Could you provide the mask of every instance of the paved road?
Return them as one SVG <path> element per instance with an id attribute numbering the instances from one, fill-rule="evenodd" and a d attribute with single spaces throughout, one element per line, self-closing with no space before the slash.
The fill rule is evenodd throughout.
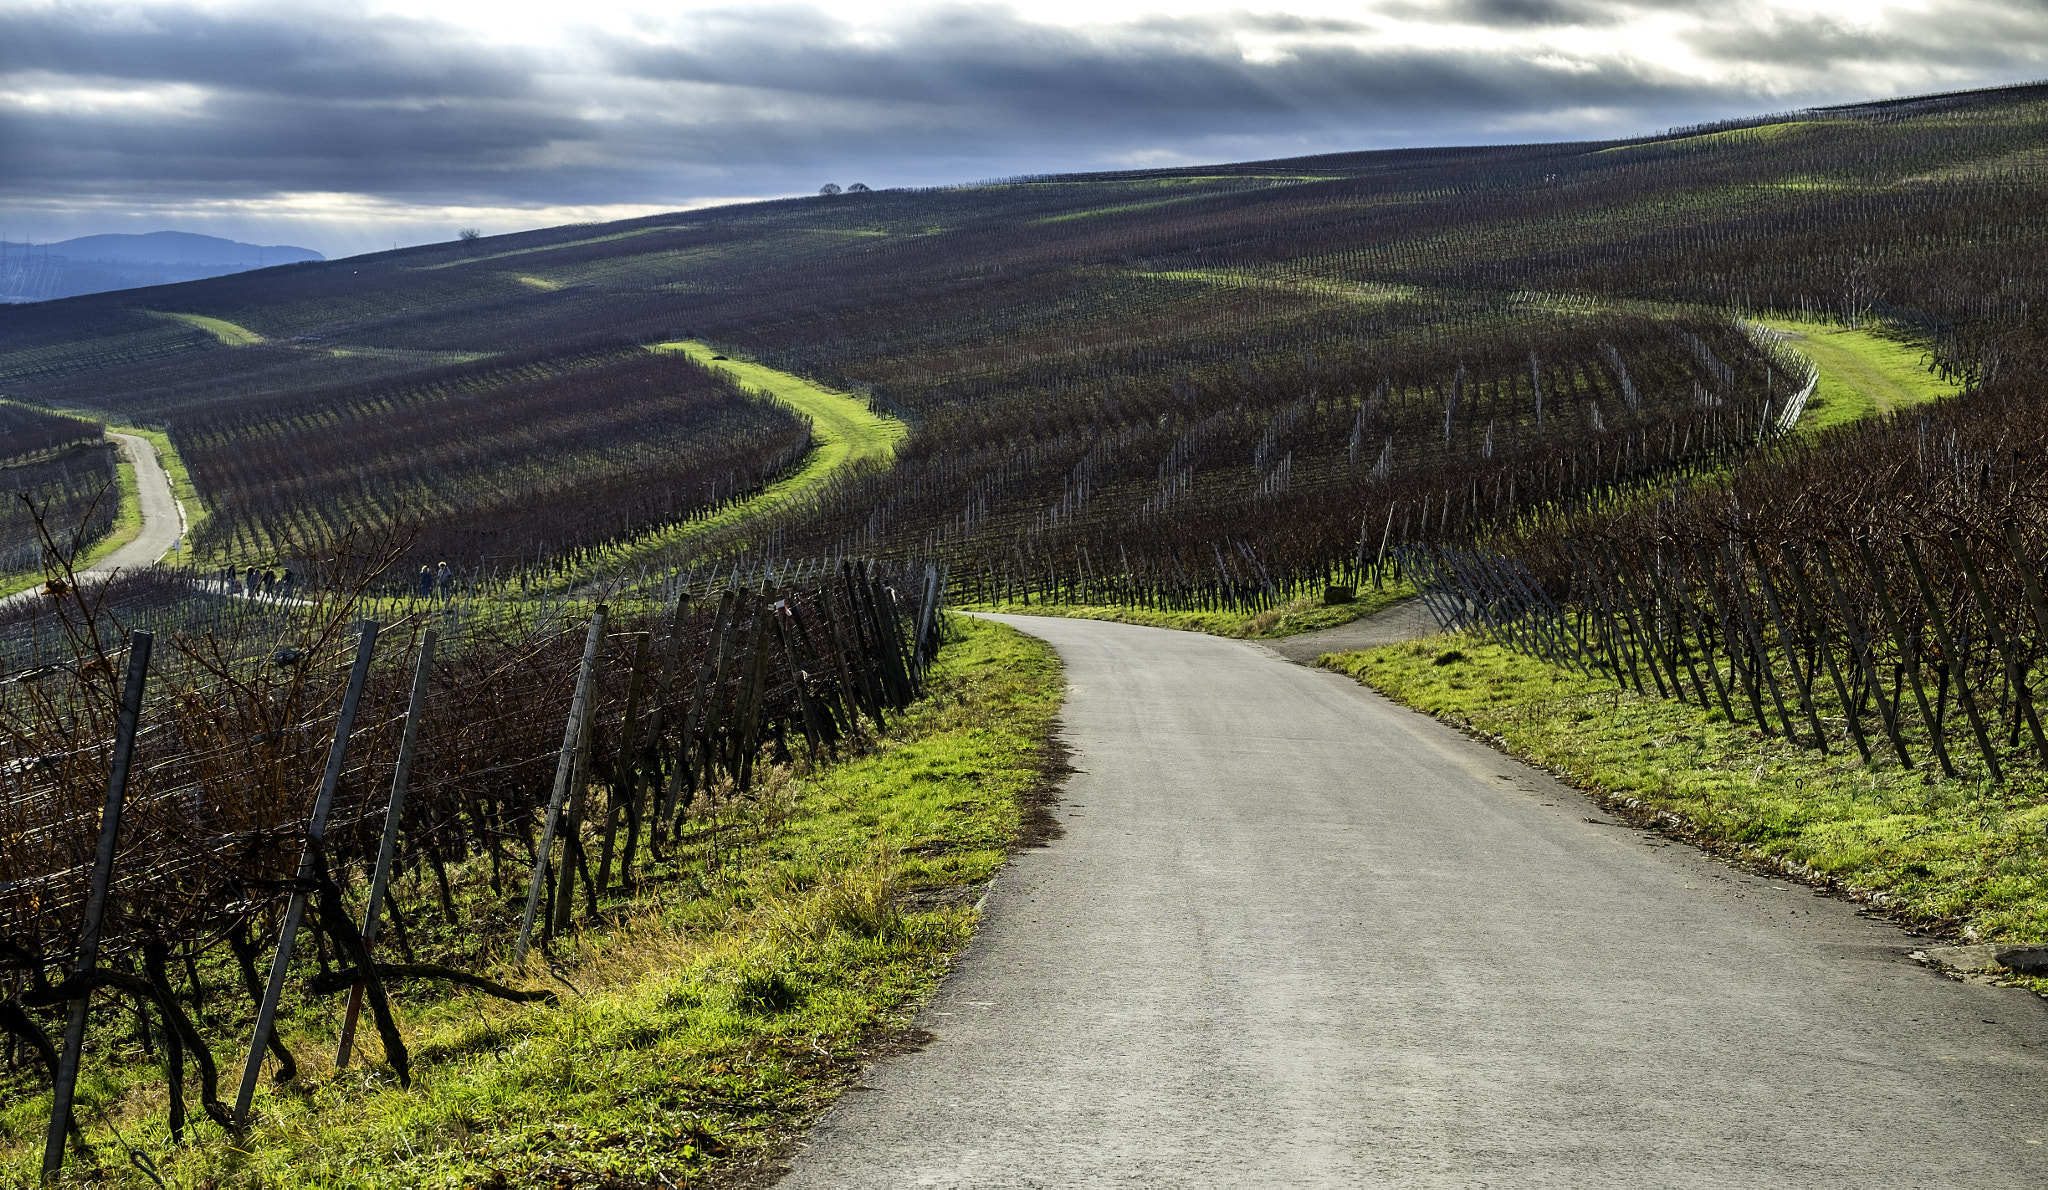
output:
<path id="1" fill-rule="evenodd" d="M 1372 648 L 1435 634 L 1440 630 L 1420 599 L 1411 598 L 1391 606 L 1371 616 L 1332 628 L 1264 641 L 1265 645 L 1290 660 L 1311 665 L 1323 654 Z"/>
<path id="2" fill-rule="evenodd" d="M 877 1064 L 818 1127 L 785 1187 L 1350 1186 L 2048 1186 L 2048 1008 L 2027 993 L 1950 981 L 1909 963 L 1907 936 L 1791 884 L 1757 879 L 1610 821 L 1572 790 L 1337 676 L 1286 663 L 1257 645 L 1101 621 L 1000 617 L 1055 644 L 1072 685 L 1062 724 L 1078 770 L 1064 791 L 1064 838 L 1018 857 L 989 896 L 982 931 L 920 1020 L 937 1038 L 923 1051 Z"/>
<path id="3" fill-rule="evenodd" d="M 137 538 L 117 549 L 85 573 L 95 575 L 143 569 L 153 565 L 178 541 L 183 531 L 181 511 L 173 495 L 168 477 L 152 445 L 142 437 L 109 431 L 108 436 L 116 442 L 123 460 L 131 464 L 135 470 L 140 498 L 143 526 Z"/>
<path id="4" fill-rule="evenodd" d="M 134 467 L 141 504 L 142 528 L 137 537 L 78 574 L 81 579 L 110 578 L 117 572 L 128 572 L 153 566 L 180 538 L 185 528 L 181 508 L 173 495 L 169 479 L 151 443 L 138 436 L 108 431 L 107 437 L 115 442 L 123 461 Z M 38 585 L 0 599 L 0 608 L 42 599 L 42 587 Z"/>

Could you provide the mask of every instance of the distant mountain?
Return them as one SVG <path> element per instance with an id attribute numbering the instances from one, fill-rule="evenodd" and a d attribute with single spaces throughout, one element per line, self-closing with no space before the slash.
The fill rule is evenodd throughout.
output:
<path id="1" fill-rule="evenodd" d="M 262 246 L 191 233 L 163 231 L 144 234 L 105 234 L 80 237 L 48 244 L 14 244 L 0 241 L 0 302 L 28 302 L 200 279 L 269 266 L 327 259 L 319 252 L 292 246 Z"/>

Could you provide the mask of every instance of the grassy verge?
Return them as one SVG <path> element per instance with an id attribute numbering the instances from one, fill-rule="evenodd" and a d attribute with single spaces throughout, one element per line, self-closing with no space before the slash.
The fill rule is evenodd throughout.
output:
<path id="1" fill-rule="evenodd" d="M 1497 739 L 1502 746 L 1608 801 L 1680 815 L 1679 832 L 1708 847 L 1767 861 L 1792 873 L 1865 896 L 1905 918 L 1974 940 L 2038 941 L 2048 937 L 2048 784 L 2038 772 L 1995 786 L 1885 765 L 1864 766 L 1853 750 L 1828 757 L 1726 720 L 1720 713 L 1655 697 L 1642 698 L 1607 679 L 1579 677 L 1505 648 L 1460 637 L 1440 637 L 1363 652 L 1326 656 L 1322 662 L 1415 709 Z"/>
<path id="2" fill-rule="evenodd" d="M 1302 598 L 1251 616 L 1233 612 L 1189 611 L 1166 611 L 1111 605 L 1012 603 L 976 605 L 974 610 L 1008 614 L 1097 619 L 1191 631 L 1236 638 L 1279 638 L 1342 625 L 1378 612 L 1414 594 L 1413 586 L 1404 581 L 1379 589 L 1363 589 L 1352 603 L 1327 605 L 1316 599 Z"/>
<path id="3" fill-rule="evenodd" d="M 160 319 L 178 322 L 206 332 L 211 335 L 224 346 L 233 347 L 256 345 L 265 342 L 263 336 L 249 329 L 223 319 L 198 314 L 151 311 L 152 316 Z"/>
<path id="4" fill-rule="evenodd" d="M 908 430 L 901 422 L 872 413 L 863 399 L 825 388 L 800 377 L 746 361 L 713 358 L 718 354 L 711 347 L 690 340 L 657 344 L 652 350 L 681 353 L 704 365 L 723 372 L 744 387 L 768 394 L 812 419 L 814 447 L 798 468 L 755 496 L 705 519 L 693 520 L 621 542 L 584 567 L 579 583 L 591 573 L 612 573 L 662 553 L 693 538 L 759 517 L 819 486 L 840 470 L 870 461 L 888 463 Z"/>
<path id="5" fill-rule="evenodd" d="M 1924 348 L 1867 330 L 1852 330 L 1838 325 L 1769 319 L 1760 324 L 1789 335 L 1789 347 L 1811 359 L 1819 370 L 1819 381 L 1801 419 L 1801 429 L 1814 432 L 1930 402 L 1960 391 L 1960 385 L 1949 383 L 1926 371 Z"/>
<path id="6" fill-rule="evenodd" d="M 756 1185 L 876 1048 L 916 1043 L 905 1031 L 914 1010 L 972 931 L 976 898 L 1020 836 L 1029 800 L 1045 779 L 1047 742 L 1061 687 L 1058 663 L 1045 646 L 1001 626 L 954 617 L 926 699 L 901 717 L 869 754 L 802 775 L 779 769 L 747 805 L 698 816 L 670 867 L 612 915 L 613 924 L 554 944 L 564 983 L 542 971 L 521 982 L 562 992 L 559 1006 L 518 1006 L 480 997 L 402 992 L 395 1003 L 414 1060 L 412 1088 L 399 1089 L 383 1064 L 331 1065 L 339 998 L 295 1002 L 280 1031 L 300 1058 L 298 1080 L 259 1092 L 256 1126 L 236 1139 L 201 1121 L 180 1147 L 168 1143 L 160 1070 L 135 1045 L 126 1019 L 89 1049 L 83 1113 L 99 1165 L 70 1173 L 73 1184 L 149 1186 L 124 1160 L 108 1120 L 176 1186 L 518 1187 Z M 393 902 L 411 909 L 410 947 L 422 960 L 479 966 L 478 924 L 515 920 L 523 879 L 493 894 L 474 863 L 456 874 L 457 912 L 437 926 L 433 877 L 396 884 Z M 39 1077 L 33 1092 L 18 1086 L 0 1109 L 1 1182 L 31 1185 L 50 1097 Z M 215 1006 L 216 1052 L 237 1069 L 248 1025 Z M 377 1055 L 376 1034 L 366 1026 L 361 1054 Z"/>

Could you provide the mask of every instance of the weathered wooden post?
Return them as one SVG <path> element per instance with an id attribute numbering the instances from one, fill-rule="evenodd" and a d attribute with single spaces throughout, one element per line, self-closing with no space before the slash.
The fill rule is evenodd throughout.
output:
<path id="1" fill-rule="evenodd" d="M 257 1081 L 307 901 L 306 884 L 314 877 L 326 821 L 343 765 L 356 712 L 373 654 L 379 626 L 375 621 L 361 621 L 357 650 L 339 714 L 323 777 L 307 827 L 307 844 L 297 872 L 298 887 L 292 894 L 246 1060 L 234 1114 L 237 1127 L 246 1127 Z"/>
<path id="2" fill-rule="evenodd" d="M 409 784 L 409 772 L 414 755 L 420 719 L 423 715 L 438 633 L 430 627 L 424 631 L 390 795 L 385 822 L 361 932 L 365 951 L 374 942 L 381 920 L 381 907 L 393 859 Z M 353 1039 L 366 986 L 359 980 L 352 988 L 345 1015 L 336 1060 L 336 1068 L 345 1068 L 351 1057 Z"/>
<path id="3" fill-rule="evenodd" d="M 528 953 L 535 916 L 544 891 L 549 856 L 570 782 L 596 662 L 607 609 L 599 604 L 593 614 L 558 757 L 558 768 L 530 882 L 529 892 L 515 949 L 514 964 L 523 967 Z"/>
<path id="4" fill-rule="evenodd" d="M 90 976 L 96 964 L 102 923 L 110 893 L 112 871 L 153 638 L 153 634 L 138 630 L 130 633 L 128 662 L 96 852 L 90 880 L 78 955 L 72 978 Z M 45 1181 L 54 1179 L 61 1171 L 65 1142 L 70 1125 L 90 1001 L 90 991 L 73 998 L 56 1078 L 42 1171 Z"/>
<path id="5" fill-rule="evenodd" d="M 588 883 L 589 875 L 586 858 L 582 849 L 581 829 L 584 822 L 594 733 L 593 728 L 597 700 L 594 693 L 585 700 L 574 748 L 567 804 L 559 825 L 564 847 L 562 863 L 557 873 L 556 895 L 551 930 L 556 933 L 568 930 L 572 914 L 576 877 L 580 869 Z M 593 915 L 597 909 L 593 890 L 588 908 Z"/>
<path id="6" fill-rule="evenodd" d="M 617 831 L 621 814 L 638 814 L 631 804 L 638 787 L 637 724 L 652 634 L 640 632 L 635 634 L 636 642 L 612 790 L 606 809 L 606 824 L 596 885 L 597 894 L 609 892 Z"/>

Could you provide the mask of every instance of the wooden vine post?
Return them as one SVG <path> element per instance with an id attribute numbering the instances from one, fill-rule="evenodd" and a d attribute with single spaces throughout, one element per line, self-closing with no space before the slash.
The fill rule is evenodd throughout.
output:
<path id="1" fill-rule="evenodd" d="M 382 904 L 394 855 L 408 789 L 409 773 L 416 747 L 419 725 L 425 707 L 438 633 L 430 627 L 424 631 L 377 859 L 361 930 L 365 951 L 374 941 L 380 925 Z M 360 980 L 352 986 L 344 1018 L 336 1059 L 337 1069 L 346 1068 L 351 1056 L 354 1036 L 366 987 Z"/>
<path id="2" fill-rule="evenodd" d="M 78 955 L 72 974 L 74 980 L 91 976 L 97 962 L 102 924 L 110 893 L 113 866 L 153 639 L 152 633 L 138 630 L 130 634 L 128 660 L 105 799 L 86 905 Z M 42 1168 L 43 1179 L 52 1181 L 61 1171 L 66 1137 L 69 1131 L 90 1003 L 90 990 L 71 999 L 64 1044 L 56 1075 L 52 1109 Z"/>
<path id="3" fill-rule="evenodd" d="M 308 900 L 307 887 L 318 871 L 326 821 L 335 794 L 353 726 L 353 722 L 371 662 L 378 633 L 378 622 L 364 619 L 360 625 L 358 645 L 319 790 L 307 826 L 307 840 L 252 1037 L 233 1116 L 237 1126 L 247 1128 L 254 1092 L 289 968 L 298 931 Z"/>
<path id="4" fill-rule="evenodd" d="M 515 946 L 514 965 L 523 968 L 529 949 L 534 921 L 545 887 L 551 849 L 570 782 L 580 734 L 602 638 L 606 609 L 601 604 L 593 612 L 559 755 L 557 773 L 541 836 L 536 848 L 536 856 L 520 930 Z"/>

